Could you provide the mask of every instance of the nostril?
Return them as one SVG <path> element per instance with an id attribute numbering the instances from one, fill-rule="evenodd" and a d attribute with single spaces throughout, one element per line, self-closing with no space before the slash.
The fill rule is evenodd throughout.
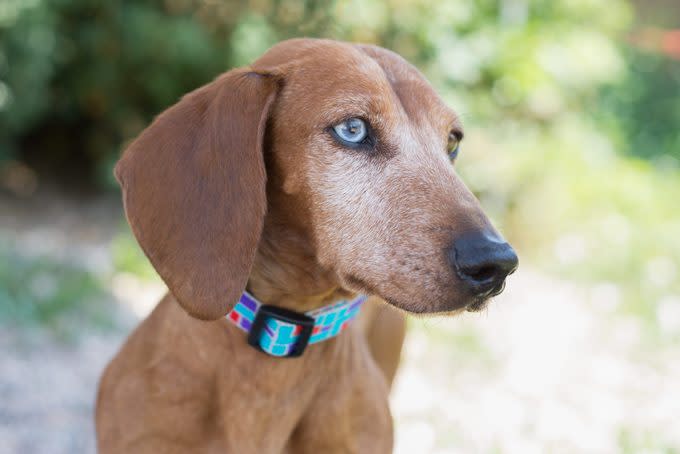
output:
<path id="1" fill-rule="evenodd" d="M 491 279 L 495 278 L 498 273 L 498 270 L 495 266 L 487 265 L 479 268 L 461 269 L 462 273 L 467 277 L 475 281 L 480 282 L 484 282 Z"/>

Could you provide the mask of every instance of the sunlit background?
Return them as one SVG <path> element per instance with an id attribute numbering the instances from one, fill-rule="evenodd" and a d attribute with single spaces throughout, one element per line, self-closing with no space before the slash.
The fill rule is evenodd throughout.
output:
<path id="1" fill-rule="evenodd" d="M 247 2 L 208 0 L 0 0 L 0 453 L 78 453 L 95 451 L 92 412 L 97 377 L 126 335 L 150 309 L 165 289 L 128 232 L 111 169 L 124 144 L 178 97 L 232 67 L 247 64 L 274 43 L 289 37 L 315 36 L 376 43 L 395 50 L 419 67 L 452 107 L 462 115 L 467 134 L 457 168 L 521 256 L 521 266 L 504 293 L 483 314 L 412 322 L 393 398 L 398 453 L 680 453 L 680 3 L 676 0 L 387 0 L 335 1 L 255 0 Z"/>

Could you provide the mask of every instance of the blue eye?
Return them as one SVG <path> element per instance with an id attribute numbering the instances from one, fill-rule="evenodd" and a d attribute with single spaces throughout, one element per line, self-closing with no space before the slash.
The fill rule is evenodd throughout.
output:
<path id="1" fill-rule="evenodd" d="M 452 161 L 456 159 L 459 153 L 460 147 L 460 142 L 462 135 L 453 131 L 449 133 L 447 148 L 447 152 L 450 160 Z"/>
<path id="2" fill-rule="evenodd" d="M 340 140 L 351 145 L 360 143 L 365 140 L 368 134 L 368 129 L 366 123 L 362 120 L 358 118 L 350 118 L 332 127 L 335 134 Z"/>

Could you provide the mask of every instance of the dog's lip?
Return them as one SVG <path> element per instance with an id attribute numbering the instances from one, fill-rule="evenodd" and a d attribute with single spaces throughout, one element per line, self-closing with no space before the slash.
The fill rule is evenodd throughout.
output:
<path id="1" fill-rule="evenodd" d="M 503 280 L 502 282 L 493 289 L 492 290 L 489 295 L 491 297 L 497 296 L 498 295 L 504 291 L 506 284 L 506 280 Z"/>
<path id="2" fill-rule="evenodd" d="M 504 279 L 502 282 L 484 294 L 477 297 L 471 303 L 467 305 L 465 309 L 469 312 L 478 312 L 482 310 L 486 307 L 488 302 L 491 298 L 496 296 L 503 292 L 505 288 L 506 282 Z"/>
<path id="3" fill-rule="evenodd" d="M 466 306 L 465 310 L 469 312 L 478 312 L 482 310 L 487 306 L 488 298 L 481 298 L 473 301 L 473 302 Z"/>
<path id="4" fill-rule="evenodd" d="M 480 295 L 477 295 L 467 300 L 468 301 L 458 299 L 450 301 L 445 306 L 423 307 L 414 307 L 399 300 L 392 298 L 378 295 L 389 304 L 406 312 L 415 315 L 430 315 L 459 313 L 459 311 L 478 312 L 485 308 L 490 299 L 502 293 L 505 288 L 506 281 L 504 280 Z"/>

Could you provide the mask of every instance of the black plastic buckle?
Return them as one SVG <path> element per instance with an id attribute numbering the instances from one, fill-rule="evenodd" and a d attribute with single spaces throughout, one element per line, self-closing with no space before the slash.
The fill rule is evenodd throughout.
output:
<path id="1" fill-rule="evenodd" d="M 248 344 L 261 351 L 265 352 L 260 345 L 259 341 L 267 319 L 271 318 L 296 325 L 301 327 L 301 331 L 297 340 L 291 352 L 283 358 L 295 357 L 299 357 L 304 351 L 311 337 L 315 322 L 315 319 L 307 315 L 283 308 L 269 305 L 261 305 L 256 315 L 248 335 Z"/>

